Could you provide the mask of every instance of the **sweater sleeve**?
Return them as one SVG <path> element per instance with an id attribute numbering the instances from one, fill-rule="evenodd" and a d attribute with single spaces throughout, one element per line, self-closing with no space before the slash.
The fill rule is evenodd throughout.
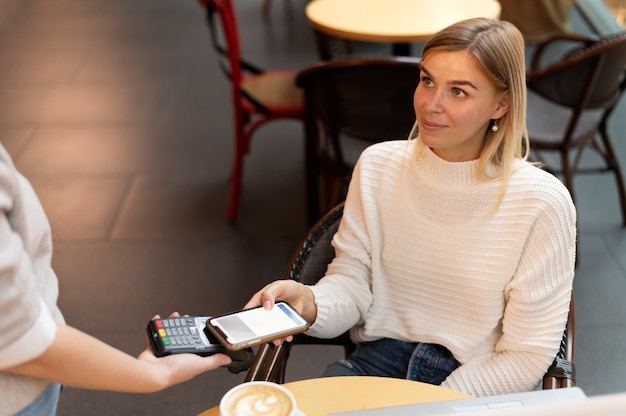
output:
<path id="1" fill-rule="evenodd" d="M 516 273 L 504 292 L 506 304 L 502 320 L 502 334 L 492 353 L 472 358 L 460 366 L 443 382 L 442 386 L 477 396 L 492 395 L 535 389 L 558 351 L 567 319 L 574 272 L 576 229 L 576 216 L 574 206 L 566 190 L 558 186 L 556 196 L 536 203 L 543 205 L 532 226 Z"/>
<path id="2" fill-rule="evenodd" d="M 51 344 L 55 336 L 56 324 L 50 312 L 40 294 L 41 292 L 37 285 L 30 257 L 18 232 L 13 228 L 12 223 L 26 221 L 23 201 L 18 203 L 22 183 L 11 161 L 2 148 L 0 153 L 0 313 L 3 318 L 0 322 L 0 368 L 10 367 L 27 361 L 43 353 Z"/>
<path id="3" fill-rule="evenodd" d="M 338 231 L 333 239 L 336 256 L 329 266 L 326 275 L 316 285 L 311 287 L 313 291 L 317 308 L 317 317 L 315 322 L 309 330 L 310 335 L 322 338 L 330 338 L 340 335 L 357 324 L 364 321 L 368 309 L 372 302 L 371 277 L 370 237 L 363 210 L 360 186 L 360 162 L 355 167 L 345 203 L 343 216 Z"/>

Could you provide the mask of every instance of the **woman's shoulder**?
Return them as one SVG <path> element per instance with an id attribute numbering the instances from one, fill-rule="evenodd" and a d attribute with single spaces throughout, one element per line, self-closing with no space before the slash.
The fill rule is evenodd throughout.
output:
<path id="1" fill-rule="evenodd" d="M 393 157 L 394 155 L 398 155 L 404 158 L 412 152 L 413 146 L 413 142 L 405 139 L 403 140 L 391 140 L 379 142 L 373 144 L 364 149 L 360 158 Z"/>
<path id="2" fill-rule="evenodd" d="M 527 162 L 519 162 L 511 178 L 510 184 L 513 188 L 524 192 L 525 194 L 534 196 L 543 200 L 547 200 L 554 199 L 560 203 L 564 201 L 573 205 L 570 192 L 560 179 L 551 173 L 534 164 Z"/>
<path id="3" fill-rule="evenodd" d="M 553 186 L 565 188 L 564 184 L 553 174 L 541 168 L 540 165 L 527 161 L 521 161 L 521 160 L 515 163 L 512 179 L 517 178 L 521 180 L 530 180 L 547 183 Z"/>
<path id="4" fill-rule="evenodd" d="M 0 200 L 1 198 L 0 204 L 4 206 L 5 204 L 10 203 L 10 200 L 13 199 L 17 188 L 18 174 L 11 158 L 5 149 L 0 143 Z M 6 197 L 9 200 L 5 200 Z"/>

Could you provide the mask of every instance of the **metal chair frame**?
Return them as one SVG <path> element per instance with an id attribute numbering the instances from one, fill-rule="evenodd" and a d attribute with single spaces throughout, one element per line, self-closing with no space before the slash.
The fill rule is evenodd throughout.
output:
<path id="1" fill-rule="evenodd" d="M 545 164 L 546 170 L 561 175 L 570 193 L 574 196 L 573 178 L 576 173 L 591 173 L 612 172 L 615 178 L 622 215 L 622 223 L 626 227 L 626 190 L 622 173 L 608 130 L 608 122 L 626 87 L 626 31 L 615 35 L 601 38 L 567 33 L 554 35 L 538 45 L 533 57 L 530 72 L 526 75 L 529 93 L 528 124 L 531 149 L 536 158 Z M 579 167 L 583 151 L 590 148 L 603 159 L 603 166 L 594 167 Z M 542 63 L 549 50 L 569 45 L 563 58 L 554 63 L 543 65 Z M 560 167 L 550 166 L 542 156 L 542 152 L 557 152 L 560 157 Z M 533 94 L 543 98 L 533 101 Z M 574 158 L 569 160 L 573 152 Z"/>
<path id="2" fill-rule="evenodd" d="M 231 97 L 234 113 L 234 126 L 235 134 L 231 189 L 227 215 L 229 221 L 236 220 L 243 179 L 243 160 L 250 150 L 250 144 L 252 137 L 258 128 L 269 122 L 282 119 L 302 120 L 304 115 L 302 93 L 295 85 L 296 70 L 278 70 L 266 71 L 242 58 L 241 46 L 236 13 L 232 0 L 197 0 L 206 10 L 206 19 L 213 47 L 218 58 L 219 65 L 231 84 Z"/>
<path id="3" fill-rule="evenodd" d="M 352 58 L 319 63 L 301 71 L 296 78 L 297 85 L 303 89 L 305 104 L 305 131 L 308 222 L 311 226 L 327 211 L 344 199 L 353 166 L 344 153 L 344 144 L 347 138 L 355 139 L 365 147 L 379 141 L 407 138 L 415 122 L 415 115 L 412 104 L 414 91 L 419 82 L 420 60 L 416 58 L 386 57 L 371 58 Z"/>

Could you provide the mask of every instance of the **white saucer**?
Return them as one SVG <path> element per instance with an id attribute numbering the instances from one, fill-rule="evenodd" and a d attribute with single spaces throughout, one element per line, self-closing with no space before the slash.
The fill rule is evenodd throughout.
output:
<path id="1" fill-rule="evenodd" d="M 296 411 L 294 415 L 295 416 L 306 416 L 300 409 L 296 409 Z M 221 412 L 220 415 L 221 416 Z"/>

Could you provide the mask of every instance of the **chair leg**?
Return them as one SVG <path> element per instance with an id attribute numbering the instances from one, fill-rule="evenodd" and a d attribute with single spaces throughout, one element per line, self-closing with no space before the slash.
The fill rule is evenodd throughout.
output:
<path id="1" fill-rule="evenodd" d="M 311 226 L 318 221 L 322 214 L 320 196 L 320 183 L 319 185 L 321 170 L 319 133 L 317 122 L 308 120 L 304 122 L 305 134 L 305 175 L 306 197 L 307 223 Z"/>
<path id="2" fill-rule="evenodd" d="M 234 222 L 236 219 L 238 210 L 240 193 L 241 192 L 242 172 L 242 158 L 243 158 L 241 154 L 236 154 L 235 157 L 231 182 L 231 190 L 227 212 L 227 220 L 230 222 Z"/>
<path id="3" fill-rule="evenodd" d="M 611 140 L 606 131 L 606 126 L 601 131 L 600 138 L 601 136 L 604 147 L 604 156 L 606 160 L 608 169 L 614 173 L 618 195 L 622 213 L 622 225 L 626 227 L 626 188 L 619 163 L 616 156 Z"/>
<path id="4" fill-rule="evenodd" d="M 263 14 L 268 14 L 271 8 L 272 0 L 263 0 L 262 9 Z"/>
<path id="5" fill-rule="evenodd" d="M 622 174 L 618 165 L 614 170 L 615 180 L 616 180 L 616 184 L 618 191 L 618 197 L 619 197 L 622 214 L 622 225 L 626 228 L 626 190 Z"/>
<path id="6" fill-rule="evenodd" d="M 575 203 L 575 198 L 573 180 L 574 171 L 573 170 L 569 160 L 569 154 L 567 150 L 561 150 L 561 165 L 563 180 L 566 187 L 569 191 L 573 202 Z M 576 239 L 575 256 L 575 265 L 577 265 L 579 261 L 579 241 L 580 240 Z"/>
<path id="7" fill-rule="evenodd" d="M 269 381 L 281 384 L 284 382 L 284 369 L 285 361 L 289 352 L 287 346 L 283 344 L 276 346 L 271 343 L 267 343 L 260 346 L 254 362 L 248 371 L 245 380 L 246 382 L 253 381 Z"/>
<path id="8" fill-rule="evenodd" d="M 563 179 L 565 185 L 569 191 L 573 201 L 575 200 L 574 196 L 573 177 L 573 171 L 569 161 L 569 154 L 566 149 L 561 152 L 561 164 Z"/>
<path id="9" fill-rule="evenodd" d="M 332 55 L 330 49 L 330 42 L 329 37 L 318 31 L 314 31 L 318 53 L 319 59 L 322 61 L 327 61 L 332 59 Z"/>
<path id="10" fill-rule="evenodd" d="M 236 132 L 232 170 L 231 189 L 227 211 L 227 220 L 231 223 L 235 221 L 237 216 L 243 176 L 243 160 L 245 153 L 245 134 L 238 121 L 236 124 Z"/>

